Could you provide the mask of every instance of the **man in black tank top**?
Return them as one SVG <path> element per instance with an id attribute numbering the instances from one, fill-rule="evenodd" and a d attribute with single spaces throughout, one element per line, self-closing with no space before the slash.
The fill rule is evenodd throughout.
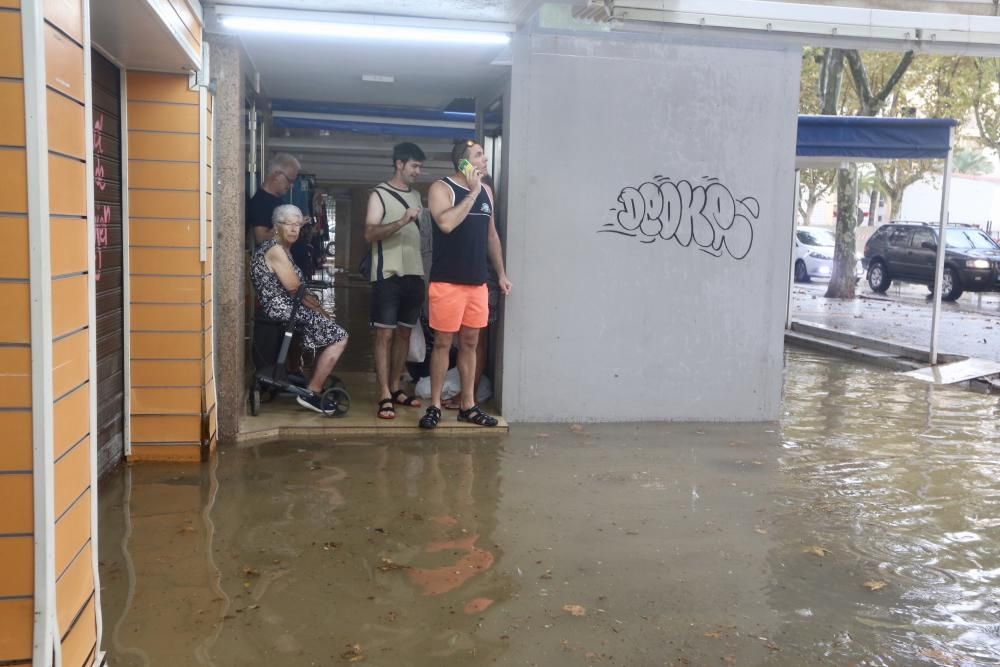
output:
<path id="1" fill-rule="evenodd" d="M 433 255 L 428 294 L 430 327 L 436 332 L 431 360 L 431 404 L 419 423 L 422 428 L 436 428 L 441 418 L 441 392 L 447 370 L 449 352 L 456 334 L 459 342 L 458 365 L 461 382 L 459 420 L 483 426 L 497 426 L 497 419 L 483 412 L 475 402 L 474 393 L 477 344 L 480 330 L 487 325 L 489 308 L 486 282 L 490 262 L 496 272 L 501 293 L 510 294 L 511 284 L 505 273 L 500 242 L 495 225 L 493 192 L 481 182 L 489 167 L 482 146 L 473 140 L 457 143 L 452 152 L 452 162 L 457 170 L 455 174 L 432 184 L 428 194 L 429 206 L 433 219 Z"/>

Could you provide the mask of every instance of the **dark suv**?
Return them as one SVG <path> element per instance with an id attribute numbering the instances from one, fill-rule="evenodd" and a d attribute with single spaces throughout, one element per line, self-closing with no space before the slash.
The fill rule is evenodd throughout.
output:
<path id="1" fill-rule="evenodd" d="M 862 263 L 867 272 L 868 283 L 873 291 L 881 293 L 886 291 L 893 280 L 924 284 L 933 289 L 938 238 L 938 227 L 920 223 L 893 223 L 881 226 L 866 243 Z M 942 292 L 942 299 L 955 300 L 965 291 L 1000 291 L 1000 246 L 977 227 L 952 224 L 946 228 L 946 248 Z"/>

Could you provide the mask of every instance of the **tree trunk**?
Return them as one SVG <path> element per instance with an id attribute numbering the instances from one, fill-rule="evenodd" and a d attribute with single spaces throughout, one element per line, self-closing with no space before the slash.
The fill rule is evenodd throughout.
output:
<path id="1" fill-rule="evenodd" d="M 868 226 L 876 227 L 876 220 L 878 213 L 879 199 L 880 199 L 878 190 L 872 190 L 870 197 L 870 201 L 868 221 Z"/>
<path id="2" fill-rule="evenodd" d="M 836 241 L 832 274 L 826 295 L 829 298 L 853 299 L 855 295 L 855 277 L 854 272 L 856 261 L 855 229 L 857 225 L 857 166 L 852 163 L 849 168 L 837 170 L 837 212 Z"/>
<path id="3" fill-rule="evenodd" d="M 807 205 L 804 214 L 803 225 L 807 226 L 811 225 L 811 222 L 817 202 L 815 199 L 814 199 L 807 202 Z"/>
<path id="4" fill-rule="evenodd" d="M 898 192 L 893 192 L 889 202 L 892 214 L 897 219 L 899 219 L 902 211 L 901 207 L 903 198 L 904 188 L 899 188 Z"/>

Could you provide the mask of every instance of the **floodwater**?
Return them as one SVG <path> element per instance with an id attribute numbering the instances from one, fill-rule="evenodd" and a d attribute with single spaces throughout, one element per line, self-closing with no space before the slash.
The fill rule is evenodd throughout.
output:
<path id="1" fill-rule="evenodd" d="M 1000 665 L 1000 411 L 996 398 L 950 388 L 937 388 L 838 360 L 792 351 L 786 357 L 786 400 L 781 423 L 757 425 L 516 426 L 508 437 L 472 441 L 438 437 L 326 443 L 277 442 L 223 450 L 214 462 L 200 466 L 140 465 L 117 473 L 102 487 L 100 515 L 104 644 L 111 665 L 382 665 L 386 666 L 565 665 Z"/>

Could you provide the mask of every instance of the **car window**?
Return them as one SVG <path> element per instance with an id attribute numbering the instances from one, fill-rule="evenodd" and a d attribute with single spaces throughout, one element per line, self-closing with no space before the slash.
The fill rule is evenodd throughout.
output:
<path id="1" fill-rule="evenodd" d="M 899 246 L 907 245 L 908 239 L 910 232 L 910 228 L 896 228 L 891 231 L 889 239 L 889 244 Z"/>
<path id="2" fill-rule="evenodd" d="M 798 230 L 797 235 L 798 239 L 801 243 L 812 246 L 835 246 L 835 237 L 831 231 L 819 229 L 821 230 Z"/>
<path id="3" fill-rule="evenodd" d="M 947 246 L 952 248 L 961 249 L 980 249 L 997 250 L 997 244 L 979 229 L 950 229 L 946 231 Z"/>
<path id="4" fill-rule="evenodd" d="M 929 229 L 917 229 L 913 231 L 910 243 L 910 246 L 914 248 L 922 248 L 922 244 L 925 242 L 936 243 L 936 237 Z"/>

